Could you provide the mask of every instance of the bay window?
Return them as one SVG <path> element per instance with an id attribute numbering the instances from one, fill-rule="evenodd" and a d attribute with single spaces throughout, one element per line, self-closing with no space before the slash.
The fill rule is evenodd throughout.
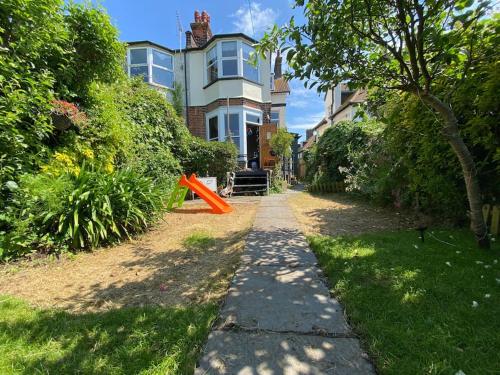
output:
<path id="1" fill-rule="evenodd" d="M 207 79 L 208 83 L 210 83 L 214 81 L 218 78 L 218 71 L 217 50 L 217 46 L 216 46 L 212 48 L 207 52 Z"/>
<path id="2" fill-rule="evenodd" d="M 254 49 L 250 44 L 240 41 L 218 41 L 206 54 L 206 68 L 207 66 L 206 79 L 208 85 L 219 78 L 234 77 L 242 77 L 254 82 L 259 82 L 259 61 L 255 67 L 252 63 L 252 57 L 254 53 Z"/>
<path id="3" fill-rule="evenodd" d="M 239 113 L 230 113 L 229 116 L 229 122 L 227 118 L 228 116 L 227 114 L 224 115 L 225 121 L 226 130 L 227 134 L 226 135 L 226 139 L 230 139 L 236 146 L 238 150 L 238 154 L 240 154 L 240 128 Z"/>
<path id="4" fill-rule="evenodd" d="M 128 73 L 130 77 L 139 76 L 143 77 L 144 82 L 151 84 L 169 88 L 173 88 L 174 77 L 173 56 L 170 54 L 151 47 L 143 47 L 141 48 L 130 48 L 128 56 Z"/>
<path id="5" fill-rule="evenodd" d="M 144 82 L 149 82 L 148 56 L 148 52 L 147 48 L 139 48 L 137 49 L 133 49 L 129 50 L 129 66 L 130 76 L 143 76 Z"/>
<path id="6" fill-rule="evenodd" d="M 249 80 L 257 82 L 259 78 L 258 75 L 258 68 L 252 64 L 251 59 L 253 54 L 255 53 L 254 48 L 246 43 L 242 43 L 243 72 L 243 76 Z"/>
<path id="7" fill-rule="evenodd" d="M 217 115 L 210 118 L 209 117 L 208 124 L 208 140 L 211 141 L 218 141 L 219 139 L 218 119 Z"/>
<path id="8" fill-rule="evenodd" d="M 238 76 L 238 50 L 236 41 L 230 41 L 221 43 L 222 59 L 221 57 L 222 63 L 222 76 L 226 77 L 229 76 Z"/>

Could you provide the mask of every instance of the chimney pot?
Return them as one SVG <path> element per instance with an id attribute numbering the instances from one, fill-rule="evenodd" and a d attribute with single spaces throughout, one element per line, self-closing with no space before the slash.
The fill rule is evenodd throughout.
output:
<path id="1" fill-rule="evenodd" d="M 200 14 L 198 10 L 197 9 L 194 13 L 194 18 L 195 22 L 201 22 Z"/>
<path id="2" fill-rule="evenodd" d="M 202 11 L 201 18 L 201 22 L 206 23 L 208 23 L 208 15 L 206 11 Z"/>

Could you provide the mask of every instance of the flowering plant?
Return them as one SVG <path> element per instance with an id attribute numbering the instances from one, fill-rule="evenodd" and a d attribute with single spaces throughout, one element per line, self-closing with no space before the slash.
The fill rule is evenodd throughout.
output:
<path id="1" fill-rule="evenodd" d="M 74 104 L 66 101 L 60 100 L 54 100 L 51 102 L 52 106 L 52 112 L 51 110 L 56 127 L 64 129 L 68 128 L 71 124 L 79 126 L 79 125 L 83 125 L 87 122 L 87 117 L 84 112 L 81 112 L 78 107 Z"/>

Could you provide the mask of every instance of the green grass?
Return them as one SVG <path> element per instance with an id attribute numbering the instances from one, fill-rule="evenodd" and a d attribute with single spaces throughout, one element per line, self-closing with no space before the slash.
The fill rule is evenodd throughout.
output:
<path id="1" fill-rule="evenodd" d="M 76 315 L 62 311 L 36 309 L 19 300 L 4 296 L 0 298 L 0 368 L 0 374 L 175 374 L 188 374 L 192 373 L 196 359 L 217 313 L 217 306 L 213 304 L 189 308 L 168 308 L 152 307 L 119 309 L 101 313 L 91 313 Z"/>
<path id="2" fill-rule="evenodd" d="M 309 239 L 322 267 L 329 279 L 333 292 L 344 305 L 350 322 L 381 374 L 456 374 L 460 369 L 466 374 L 500 374 L 500 247 L 494 241 L 492 250 L 486 251 L 477 249 L 469 231 L 433 231 L 422 245 L 415 231 L 369 234 L 356 237 L 333 238 L 317 236 Z M 451 243 L 445 245 L 434 238 Z M 473 300 L 479 304 L 473 308 Z"/>
<path id="3" fill-rule="evenodd" d="M 183 245 L 187 248 L 191 250 L 197 250 L 199 251 L 206 250 L 216 245 L 216 239 L 210 235 L 204 232 L 195 232 L 183 240 Z"/>

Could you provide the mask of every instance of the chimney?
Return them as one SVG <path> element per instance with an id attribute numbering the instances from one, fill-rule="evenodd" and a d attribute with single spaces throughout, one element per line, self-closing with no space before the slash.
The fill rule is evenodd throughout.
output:
<path id="1" fill-rule="evenodd" d="M 194 47 L 199 47 L 205 45 L 208 40 L 212 37 L 212 34 L 210 26 L 210 17 L 206 11 L 204 11 L 200 14 L 197 10 L 194 13 L 194 21 L 191 25 L 191 31 L 186 31 L 186 42 L 187 48 Z"/>
<path id="2" fill-rule="evenodd" d="M 274 70 L 274 78 L 277 79 L 282 77 L 282 58 L 280 54 L 280 52 L 278 49 L 277 54 L 275 59 Z"/>

